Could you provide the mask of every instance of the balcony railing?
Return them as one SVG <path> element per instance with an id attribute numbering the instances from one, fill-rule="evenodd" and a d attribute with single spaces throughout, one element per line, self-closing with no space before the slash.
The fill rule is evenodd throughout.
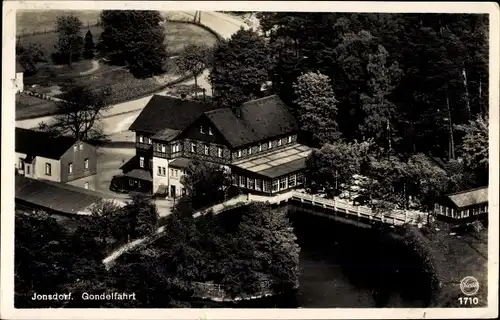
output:
<path id="1" fill-rule="evenodd" d="M 147 150 L 151 149 L 152 148 L 152 144 L 151 144 L 136 142 L 136 148 Z"/>

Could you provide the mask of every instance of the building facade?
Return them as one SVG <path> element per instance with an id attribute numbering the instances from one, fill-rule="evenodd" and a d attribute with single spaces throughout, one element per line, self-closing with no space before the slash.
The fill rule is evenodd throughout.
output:
<path id="1" fill-rule="evenodd" d="M 451 221 L 468 221 L 477 219 L 487 217 L 488 213 L 488 187 L 474 189 L 446 195 L 440 199 L 435 205 L 435 213 L 439 219 Z"/>
<path id="2" fill-rule="evenodd" d="M 26 129 L 16 128 L 15 150 L 16 158 L 16 163 L 15 165 L 17 174 L 32 178 L 64 183 L 91 176 L 97 173 L 97 155 L 95 146 L 89 144 L 83 141 L 64 136 L 54 137 L 47 133 Z"/>
<path id="3" fill-rule="evenodd" d="M 136 133 L 136 156 L 128 162 L 133 164 L 124 170 L 124 177 L 130 180 L 128 184 L 132 187 L 137 179 L 137 170 L 143 170 L 147 178 L 141 183 L 151 182 L 151 193 L 174 198 L 185 194 L 187 190 L 182 186 L 181 179 L 193 159 L 219 164 L 231 173 L 233 185 L 250 192 L 269 195 L 301 186 L 304 182 L 305 159 L 311 151 L 308 147 L 297 143 L 298 124 L 288 108 L 276 95 L 247 102 L 234 108 L 220 108 L 204 103 L 155 95 L 129 129 Z"/>

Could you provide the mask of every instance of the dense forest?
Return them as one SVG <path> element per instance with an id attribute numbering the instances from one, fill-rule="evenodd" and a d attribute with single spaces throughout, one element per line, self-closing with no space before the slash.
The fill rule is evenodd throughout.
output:
<path id="1" fill-rule="evenodd" d="M 273 91 L 281 96 L 285 102 L 293 105 L 296 99 L 293 84 L 302 73 L 319 72 L 329 78 L 336 100 L 338 128 L 344 138 L 362 140 L 370 138 L 381 139 L 382 146 L 387 147 L 389 135 L 393 147 L 399 152 L 410 153 L 425 152 L 441 157 L 455 158 L 459 153 L 459 142 L 464 133 L 456 127 L 480 117 L 486 117 L 488 112 L 488 16 L 467 14 L 311 13 L 287 12 L 263 12 L 257 14 L 264 35 L 242 30 L 215 50 L 214 69 L 211 74 L 217 98 L 227 100 L 227 92 L 234 92 L 237 100 L 244 100 L 256 95 L 264 79 L 272 81 Z M 240 79 L 230 86 L 226 79 Z"/>

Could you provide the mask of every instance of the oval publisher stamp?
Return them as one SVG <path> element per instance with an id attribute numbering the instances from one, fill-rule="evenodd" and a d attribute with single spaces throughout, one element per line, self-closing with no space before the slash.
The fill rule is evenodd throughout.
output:
<path id="1" fill-rule="evenodd" d="M 479 283 L 476 278 L 475 278 L 471 276 L 467 276 L 461 280 L 460 286 L 461 292 L 467 296 L 471 296 L 476 294 L 479 290 Z"/>

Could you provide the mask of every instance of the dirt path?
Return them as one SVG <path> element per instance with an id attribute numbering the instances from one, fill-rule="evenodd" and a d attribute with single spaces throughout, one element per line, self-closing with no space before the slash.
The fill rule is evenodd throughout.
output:
<path id="1" fill-rule="evenodd" d="M 92 60 L 92 65 L 91 69 L 88 70 L 83 72 L 80 72 L 80 75 L 87 75 L 93 73 L 99 69 L 100 67 L 99 62 L 96 60 Z"/>

